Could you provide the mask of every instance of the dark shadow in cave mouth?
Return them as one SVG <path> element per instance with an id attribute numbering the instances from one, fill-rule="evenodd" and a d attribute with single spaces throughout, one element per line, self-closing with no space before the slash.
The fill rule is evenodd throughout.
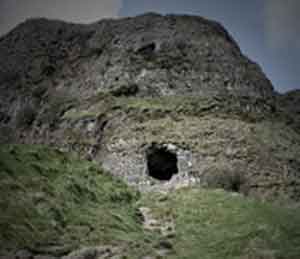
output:
<path id="1" fill-rule="evenodd" d="M 147 163 L 148 175 L 155 179 L 163 181 L 167 181 L 171 179 L 173 175 L 178 173 L 177 160 L 177 155 L 167 150 L 167 149 L 163 147 L 151 146 L 147 151 L 146 155 Z"/>

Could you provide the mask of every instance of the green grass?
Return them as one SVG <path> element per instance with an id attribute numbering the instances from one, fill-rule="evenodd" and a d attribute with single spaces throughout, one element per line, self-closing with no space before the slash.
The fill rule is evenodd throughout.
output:
<path id="1" fill-rule="evenodd" d="M 171 193 L 164 197 L 160 194 L 144 197 L 142 203 L 152 208 L 154 213 L 158 219 L 164 220 L 173 219 L 176 226 L 176 234 L 173 241 L 174 253 L 167 258 L 199 258 L 203 259 L 260 258 L 285 258 L 287 259 L 300 258 L 300 211 L 292 210 L 276 207 L 256 201 L 246 199 L 242 196 L 230 194 L 220 190 L 211 191 L 196 189 L 182 189 L 182 190 Z"/>
<path id="2" fill-rule="evenodd" d="M 140 193 L 114 178 L 91 162 L 83 161 L 54 149 L 41 146 L 17 145 L 0 146 L 0 254 L 5 250 L 16 250 L 24 247 L 36 251 L 44 252 L 52 246 L 61 253 L 88 246 L 111 245 L 121 247 L 124 258 L 142 258 L 146 255 L 154 255 L 162 240 L 167 238 L 157 231 L 144 230 L 141 219 L 137 212 L 139 207 L 149 207 L 154 218 L 161 222 L 174 221 L 176 233 L 168 238 L 173 248 L 170 253 L 160 258 L 175 258 L 228 259 L 235 258 L 296 259 L 300 258 L 300 211 L 296 209 L 289 209 L 264 203 L 220 190 L 190 189 L 180 189 L 167 194 L 155 193 Z"/>
<path id="3" fill-rule="evenodd" d="M 143 244 L 148 237 L 143 231 L 142 226 L 136 212 L 135 203 L 139 196 L 137 192 L 98 168 L 92 163 L 79 160 L 60 151 L 37 146 L 19 146 L 7 145 L 0 148 L 0 194 L 0 250 L 5 249 L 15 250 L 24 247 L 34 250 L 53 245 L 74 249 L 81 246 L 104 244 L 129 246 L 133 244 Z M 148 247 L 144 245 L 144 250 Z"/>
<path id="4" fill-rule="evenodd" d="M 246 121 L 259 121 L 269 113 L 268 111 L 261 107 L 261 111 L 250 109 L 251 106 L 259 107 L 261 100 L 257 100 L 257 103 L 253 103 L 249 100 L 238 99 L 232 96 L 225 98 L 221 96 L 210 97 L 188 96 L 168 96 L 152 98 L 132 97 L 115 97 L 107 93 L 100 93 L 88 101 L 89 105 L 83 105 L 82 107 L 75 109 L 71 109 L 64 114 L 63 118 L 68 119 L 75 120 L 84 118 L 97 117 L 103 114 L 107 114 L 112 113 L 117 110 L 125 112 L 138 120 L 145 120 L 153 118 L 163 118 L 169 115 L 202 116 L 209 114 L 214 114 L 223 117 L 228 117 L 229 114 L 232 117 L 240 118 Z M 249 109 L 244 108 L 249 105 Z"/>

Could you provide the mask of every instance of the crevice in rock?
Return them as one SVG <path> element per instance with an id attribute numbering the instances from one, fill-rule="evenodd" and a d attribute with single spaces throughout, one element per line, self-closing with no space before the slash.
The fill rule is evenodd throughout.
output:
<path id="1" fill-rule="evenodd" d="M 155 52 L 156 48 L 156 44 L 154 42 L 144 45 L 137 50 L 137 53 L 143 55 L 147 56 L 153 54 Z"/>

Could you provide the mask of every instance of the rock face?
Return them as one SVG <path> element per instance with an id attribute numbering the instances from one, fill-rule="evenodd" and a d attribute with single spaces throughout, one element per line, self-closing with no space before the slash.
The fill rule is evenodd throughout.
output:
<path id="1" fill-rule="evenodd" d="M 259 66 L 245 57 L 227 31 L 219 24 L 200 17 L 149 14 L 136 17 L 114 20 L 105 20 L 89 25 L 78 25 L 40 19 L 27 21 L 0 39 L 0 56 L 3 61 L 0 68 L 0 122 L 1 142 L 38 143 L 54 145 L 100 163 L 107 169 L 143 190 L 155 188 L 173 188 L 193 184 L 223 188 L 268 199 L 281 198 L 300 200 L 299 156 L 300 152 L 299 124 L 290 125 L 286 110 L 280 111 L 277 94 Z M 156 168 L 171 168 L 173 173 L 168 172 L 164 175 L 165 170 L 153 171 L 149 166 L 153 162 Z M 149 162 L 149 152 L 158 159 Z"/>
<path id="2" fill-rule="evenodd" d="M 285 114 L 288 115 L 288 123 L 295 128 L 299 130 L 300 128 L 300 105 L 299 107 L 300 99 L 300 90 L 294 90 L 285 94 L 281 94 L 277 97 L 280 110 Z"/>

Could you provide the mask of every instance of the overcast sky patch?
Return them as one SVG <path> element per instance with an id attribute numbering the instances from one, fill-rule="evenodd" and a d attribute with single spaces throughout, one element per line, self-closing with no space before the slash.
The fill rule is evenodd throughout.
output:
<path id="1" fill-rule="evenodd" d="M 84 0 L 86 1 L 78 0 L 25 0 L 0 0 L 0 35 L 4 34 L 21 22 L 28 18 L 37 17 L 44 17 L 52 19 L 58 19 L 78 23 L 86 23 L 93 22 L 106 17 L 117 17 L 123 0 Z"/>
<path id="2" fill-rule="evenodd" d="M 300 0 L 265 0 L 265 22 L 266 42 L 269 47 L 277 51 L 277 50 L 284 49 L 288 47 L 295 48 L 299 48 L 300 42 L 300 24 L 299 20 L 300 10 Z"/>

